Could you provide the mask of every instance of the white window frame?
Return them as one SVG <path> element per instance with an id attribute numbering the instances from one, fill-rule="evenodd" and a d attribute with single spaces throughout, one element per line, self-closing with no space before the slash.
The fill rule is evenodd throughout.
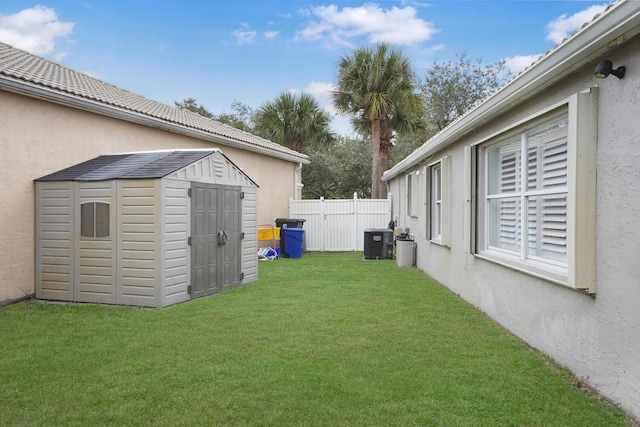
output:
<path id="1" fill-rule="evenodd" d="M 465 185 L 466 206 L 465 218 L 469 223 L 469 231 L 465 231 L 465 246 L 476 256 L 555 283 L 592 294 L 596 291 L 595 269 L 596 263 L 595 248 L 596 166 L 597 118 L 598 94 L 596 87 L 573 96 L 490 136 L 465 150 L 465 168 L 467 175 Z M 566 261 L 557 263 L 505 253 L 487 245 L 486 229 L 485 200 L 487 194 L 485 165 L 487 148 L 530 130 L 536 126 L 563 115 L 567 115 L 567 172 L 566 229 Z"/>
<path id="2" fill-rule="evenodd" d="M 428 240 L 433 243 L 439 244 L 446 247 L 450 247 L 451 223 L 451 212 L 450 208 L 451 204 L 451 156 L 446 156 L 428 165 L 426 174 L 427 182 L 426 188 L 427 196 L 427 222 L 426 227 Z"/>
<path id="3" fill-rule="evenodd" d="M 418 207 L 419 181 L 418 183 L 419 172 L 417 171 L 406 174 L 406 180 L 405 184 L 406 190 L 406 200 L 407 216 L 414 218 L 418 217 Z"/>

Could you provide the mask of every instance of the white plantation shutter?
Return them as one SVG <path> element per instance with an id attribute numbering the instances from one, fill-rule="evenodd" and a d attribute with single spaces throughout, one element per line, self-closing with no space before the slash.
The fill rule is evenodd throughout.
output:
<path id="1" fill-rule="evenodd" d="M 430 200 L 431 202 L 431 226 L 430 239 L 435 240 L 441 239 L 442 233 L 442 164 L 438 162 L 438 164 L 431 166 L 431 178 L 430 182 L 431 186 Z"/>
<path id="2" fill-rule="evenodd" d="M 566 137 L 564 139 L 548 147 L 544 147 L 542 150 L 542 188 L 547 189 L 561 187 L 563 188 L 567 186 L 567 142 Z"/>
<path id="3" fill-rule="evenodd" d="M 499 233 L 496 246 L 500 248 L 515 251 L 519 251 L 521 236 L 521 225 L 520 220 L 521 216 L 520 209 L 520 202 L 516 199 L 503 199 L 498 201 L 499 205 L 499 222 L 498 231 Z"/>
<path id="4" fill-rule="evenodd" d="M 410 214 L 413 218 L 418 216 L 418 189 L 419 185 L 418 178 L 419 175 L 415 172 L 413 172 L 409 175 L 410 177 L 411 188 L 410 191 Z"/>
<path id="5" fill-rule="evenodd" d="M 567 118 L 563 118 L 544 125 L 527 134 L 528 171 L 527 188 L 527 196 L 528 210 L 527 214 L 528 234 L 527 257 L 541 258 L 563 262 L 567 261 L 567 135 Z"/>
<path id="6" fill-rule="evenodd" d="M 521 139 L 518 137 L 488 149 L 488 178 L 487 215 L 489 222 L 488 245 L 510 251 L 519 252 L 521 237 L 521 212 L 520 201 L 518 192 L 521 186 Z"/>
<path id="7" fill-rule="evenodd" d="M 405 176 L 405 197 L 406 213 L 408 217 L 412 214 L 411 207 L 411 195 L 412 177 L 411 173 L 410 173 Z"/>
<path id="8" fill-rule="evenodd" d="M 445 156 L 428 167 L 429 187 L 428 197 L 429 215 L 429 223 L 428 238 L 432 241 L 450 248 L 451 232 L 451 156 Z"/>
<path id="9" fill-rule="evenodd" d="M 566 262 L 567 248 L 567 196 L 558 194 L 560 195 L 548 196 L 542 197 L 542 201 L 543 211 L 541 225 L 541 256 L 545 258 L 555 259 Z"/>
<path id="10" fill-rule="evenodd" d="M 501 160 L 500 177 L 500 193 L 508 193 L 518 191 L 520 178 L 519 174 L 520 162 L 519 158 L 520 156 L 518 152 L 513 153 L 504 154 Z"/>
<path id="11" fill-rule="evenodd" d="M 543 257 L 566 261 L 567 256 L 567 149 L 566 126 L 564 126 L 565 136 L 546 147 L 542 150 L 542 189 L 559 189 L 559 193 L 542 196 L 541 235 L 542 244 L 541 248 Z"/>
<path id="12" fill-rule="evenodd" d="M 488 247 L 494 247 L 514 253 L 524 259 L 530 258 L 562 263 L 567 262 L 567 120 L 566 116 L 541 125 L 529 132 L 488 149 L 487 175 L 488 181 L 486 208 L 486 216 L 490 225 L 487 235 Z"/>
<path id="13" fill-rule="evenodd" d="M 565 262 L 567 253 L 567 200 L 566 195 L 554 195 L 550 196 L 531 197 L 528 201 L 528 248 L 527 253 L 528 257 L 537 257 Z"/>
<path id="14" fill-rule="evenodd" d="M 444 156 L 441 161 L 441 244 L 449 248 L 451 244 L 451 162 L 451 156 Z"/>
<path id="15" fill-rule="evenodd" d="M 418 176 L 414 171 L 406 175 L 406 195 L 407 215 L 415 218 L 418 214 Z"/>
<path id="16" fill-rule="evenodd" d="M 596 290 L 596 193 L 598 101 L 598 88 L 591 88 L 574 95 L 501 131 L 494 137 L 478 142 L 477 157 L 473 161 L 473 150 L 465 150 L 465 164 L 468 174 L 465 184 L 471 187 L 471 192 L 465 192 L 467 203 L 466 215 L 470 220 L 465 229 L 465 242 L 469 242 L 473 252 L 477 256 L 550 281 L 594 294 Z M 478 195 L 475 206 L 472 195 Z"/>
<path id="17" fill-rule="evenodd" d="M 520 222 L 520 204 L 518 199 L 514 197 L 499 200 L 499 212 L 500 216 L 499 221 L 499 236 L 497 246 L 504 249 L 517 250 L 520 244 L 521 225 Z M 502 156 L 500 172 L 500 193 L 514 193 L 520 188 L 520 154 L 518 151 L 510 152 L 514 144 L 507 146 L 508 152 Z"/>

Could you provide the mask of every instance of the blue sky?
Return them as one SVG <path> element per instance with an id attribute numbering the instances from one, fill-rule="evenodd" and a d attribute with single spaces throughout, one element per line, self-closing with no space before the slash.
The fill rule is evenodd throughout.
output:
<path id="1" fill-rule="evenodd" d="M 519 71 L 606 7 L 607 1 L 510 1 L 506 0 L 428 1 L 331 1 L 321 2 L 266 0 L 187 0 L 183 1 L 117 0 L 3 0 L 0 4 L 0 40 L 157 101 L 172 105 L 174 101 L 193 97 L 216 115 L 229 110 L 234 99 L 255 108 L 285 91 L 308 92 L 316 96 L 321 105 L 331 108 L 326 93 L 335 81 L 339 57 L 349 54 L 356 46 L 386 42 L 402 50 L 411 60 L 417 75 L 422 78 L 434 61 L 454 60 L 457 53 L 467 52 L 468 56 L 491 63 L 504 59 L 513 72 Z M 340 133 L 349 133 L 345 119 L 335 119 L 333 128 Z"/>

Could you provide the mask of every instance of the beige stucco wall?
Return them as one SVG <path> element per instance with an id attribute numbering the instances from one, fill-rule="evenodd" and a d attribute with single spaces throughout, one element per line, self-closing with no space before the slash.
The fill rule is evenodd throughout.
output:
<path id="1" fill-rule="evenodd" d="M 235 148 L 213 144 L 193 138 L 108 117 L 0 90 L 0 180 L 1 184 L 0 225 L 0 302 L 20 297 L 34 290 L 34 179 L 103 154 L 162 149 L 206 148 L 217 147 L 259 185 L 258 196 L 258 224 L 274 223 L 275 218 L 288 216 L 288 199 L 296 197 L 296 182 L 300 182 L 299 164 Z"/>

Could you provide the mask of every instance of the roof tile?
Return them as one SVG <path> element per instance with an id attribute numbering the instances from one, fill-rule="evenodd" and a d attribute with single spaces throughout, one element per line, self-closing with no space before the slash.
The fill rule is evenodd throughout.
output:
<path id="1" fill-rule="evenodd" d="M 289 149 L 283 146 L 192 112 L 157 102 L 100 80 L 65 67 L 51 61 L 12 47 L 0 41 L 0 80 L 4 77 L 37 85 L 54 92 L 72 95 L 147 116 L 162 121 L 183 126 L 209 134 L 225 137 L 247 145 L 261 148 L 306 160 L 305 155 Z"/>

